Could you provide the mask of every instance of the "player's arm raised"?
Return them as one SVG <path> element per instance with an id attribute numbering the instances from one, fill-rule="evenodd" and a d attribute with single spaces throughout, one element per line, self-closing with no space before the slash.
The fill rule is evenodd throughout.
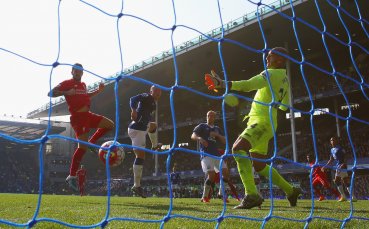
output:
<path id="1" fill-rule="evenodd" d="M 61 87 L 57 86 L 53 88 L 48 94 L 49 97 L 56 97 L 70 95 L 75 95 L 75 90 L 74 88 L 67 90 L 63 91 L 65 90 L 60 90 L 60 88 Z"/>
<path id="2" fill-rule="evenodd" d="M 138 95 L 131 97 L 130 100 L 131 115 L 131 119 L 132 121 L 136 121 L 137 119 L 137 108 L 140 101 L 141 101 L 142 95 Z"/>
<path id="3" fill-rule="evenodd" d="M 229 81 L 227 82 L 221 79 L 215 72 L 212 69 L 210 74 L 205 74 L 205 83 L 208 87 L 209 90 L 213 90 L 217 92 L 217 89 L 225 89 L 227 83 L 230 90 L 247 92 L 259 89 L 268 86 L 268 83 L 266 79 L 263 74 L 260 74 L 253 77 L 248 80 L 234 81 Z"/>
<path id="4" fill-rule="evenodd" d="M 104 90 L 105 86 L 105 84 L 104 83 L 100 83 L 98 89 L 92 92 L 88 93 L 89 96 L 92 97 L 98 94 Z"/>

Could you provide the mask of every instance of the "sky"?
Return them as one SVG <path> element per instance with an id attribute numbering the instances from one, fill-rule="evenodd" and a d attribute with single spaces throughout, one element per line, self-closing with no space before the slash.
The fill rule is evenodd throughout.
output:
<path id="1" fill-rule="evenodd" d="M 84 68 L 102 77 L 109 77 L 122 69 L 117 29 L 118 27 L 123 56 L 123 69 L 124 69 L 171 48 L 171 31 L 159 29 L 136 18 L 126 16 L 122 16 L 117 27 L 117 18 L 106 14 L 119 15 L 123 4 L 123 14 L 133 15 L 146 20 L 162 28 L 171 28 L 175 23 L 173 5 L 171 0 L 100 0 L 88 1 L 66 0 L 60 1 L 59 17 L 61 22 L 58 29 L 58 12 L 59 0 L 13 0 L 11 1 L 0 1 L 0 75 L 1 79 L 0 102 L 0 117 L 5 115 L 19 117 L 25 117 L 30 112 L 48 103 L 47 93 L 61 81 L 71 78 L 71 66 L 60 66 L 53 69 L 49 65 L 55 62 L 72 64 L 78 62 L 83 64 Z M 182 24 L 205 33 L 213 29 L 221 26 L 217 0 L 175 0 L 176 25 Z M 240 17 L 245 14 L 256 10 L 256 5 L 246 0 L 219 0 L 223 24 Z M 189 29 L 179 28 L 174 31 L 173 41 L 176 45 L 201 35 Z M 88 84 L 99 82 L 101 78 L 85 72 L 82 80 Z M 263 3 L 268 4 L 276 0 L 264 0 Z M 92 8 L 90 4 L 100 9 Z M 60 43 L 58 34 L 60 30 Z"/>

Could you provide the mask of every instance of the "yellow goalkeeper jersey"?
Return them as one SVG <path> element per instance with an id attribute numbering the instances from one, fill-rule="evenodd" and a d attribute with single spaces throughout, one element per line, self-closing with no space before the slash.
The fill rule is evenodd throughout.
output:
<path id="1" fill-rule="evenodd" d="M 272 113 L 273 121 L 276 125 L 277 108 L 286 111 L 289 105 L 289 94 L 290 96 L 289 87 L 289 82 L 286 73 L 286 69 L 268 69 L 268 75 L 265 70 L 259 74 L 247 80 L 236 81 L 232 81 L 232 85 L 231 90 L 247 92 L 257 90 L 252 104 L 251 109 L 248 115 L 251 118 L 258 118 L 269 122 L 269 108 L 268 104 L 273 102 L 272 91 L 274 95 L 274 102 L 278 102 L 285 105 L 275 104 L 272 108 Z M 269 76 L 270 81 L 271 85 L 271 89 L 270 89 L 267 78 Z M 257 102 L 265 103 L 266 104 L 261 104 Z"/>

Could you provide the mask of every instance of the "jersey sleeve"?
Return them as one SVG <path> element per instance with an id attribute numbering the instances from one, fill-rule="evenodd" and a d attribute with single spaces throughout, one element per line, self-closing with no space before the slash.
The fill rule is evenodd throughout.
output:
<path id="1" fill-rule="evenodd" d="M 232 83 L 232 85 L 231 90 L 247 92 L 260 89 L 265 87 L 268 86 L 268 83 L 266 79 L 265 71 L 263 71 L 263 72 L 253 77 L 248 80 L 235 81 L 231 81 Z"/>
<path id="2" fill-rule="evenodd" d="M 142 99 L 143 98 L 142 94 L 140 94 L 135 96 L 134 96 L 130 98 L 130 107 L 133 109 L 137 109 L 138 105 L 138 104 Z"/>
<path id="3" fill-rule="evenodd" d="M 202 124 L 200 124 L 194 128 L 193 133 L 198 134 L 196 135 L 201 136 L 202 128 Z"/>
<path id="4" fill-rule="evenodd" d="M 69 81 L 64 81 L 60 83 L 55 87 L 55 88 L 60 91 L 66 91 L 70 89 L 71 89 L 70 86 L 69 87 L 67 82 Z"/>
<path id="5" fill-rule="evenodd" d="M 281 103 L 287 105 L 289 105 L 287 106 L 280 105 L 279 108 L 280 110 L 285 111 L 289 108 L 290 102 L 289 100 L 290 96 L 290 90 L 288 86 L 286 89 L 286 93 L 282 99 Z"/>

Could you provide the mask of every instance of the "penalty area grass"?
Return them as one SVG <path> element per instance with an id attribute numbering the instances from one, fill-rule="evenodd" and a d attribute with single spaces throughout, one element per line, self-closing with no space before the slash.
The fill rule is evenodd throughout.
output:
<path id="1" fill-rule="evenodd" d="M 353 203 L 353 213 L 350 219 L 351 207 L 350 202 L 339 203 L 333 200 L 328 200 L 321 202 L 315 201 L 313 211 L 311 200 L 299 200 L 297 207 L 290 208 L 287 200 L 274 200 L 272 205 L 271 200 L 265 200 L 261 209 L 255 208 L 248 210 L 232 208 L 240 203 L 231 198 L 225 209 L 221 199 L 212 199 L 210 203 L 201 203 L 200 199 L 188 198 L 179 198 L 173 199 L 173 208 L 169 215 L 170 198 L 156 198 L 122 197 L 112 196 L 110 200 L 109 216 L 106 223 L 105 228 L 159 228 L 163 222 L 163 228 L 215 228 L 220 221 L 219 228 L 260 228 L 263 224 L 263 220 L 267 219 L 264 228 L 303 228 L 307 220 L 312 216 L 308 228 L 340 228 L 343 220 L 348 219 L 344 228 L 366 228 L 369 221 L 368 201 L 363 200 Z M 67 228 L 75 225 L 81 227 L 100 228 L 106 217 L 108 198 L 103 196 L 88 196 L 42 195 L 40 207 L 36 219 L 36 224 L 31 228 Z M 27 227 L 27 223 L 35 216 L 38 199 L 38 195 L 24 194 L 0 194 L 0 228 L 15 228 L 12 224 L 17 224 L 18 228 Z"/>

